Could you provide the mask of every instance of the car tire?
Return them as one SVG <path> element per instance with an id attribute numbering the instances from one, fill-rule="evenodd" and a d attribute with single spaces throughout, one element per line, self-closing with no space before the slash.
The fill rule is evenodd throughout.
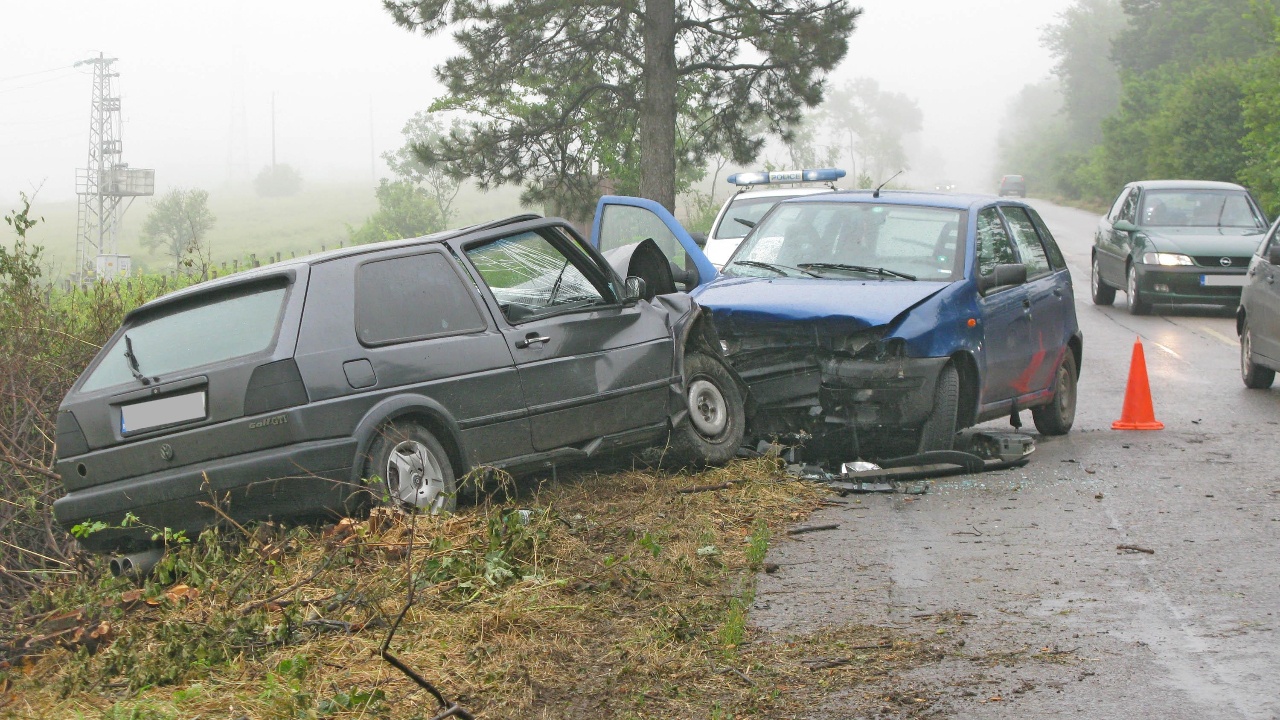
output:
<path id="1" fill-rule="evenodd" d="M 1091 264 L 1091 290 L 1092 300 L 1095 305 L 1105 306 L 1109 306 L 1113 304 L 1115 299 L 1116 289 L 1109 286 L 1102 280 L 1096 252 L 1093 256 Z"/>
<path id="2" fill-rule="evenodd" d="M 1127 269 L 1126 276 L 1127 280 L 1126 291 L 1128 298 L 1128 308 L 1131 315 L 1148 315 L 1151 311 L 1151 304 L 1143 299 L 1138 288 L 1136 265 L 1131 263 Z"/>
<path id="3" fill-rule="evenodd" d="M 373 444 L 365 468 L 368 492 L 372 494 L 374 503 L 393 505 L 433 515 L 456 511 L 457 495 L 455 474 L 445 449 L 431 432 L 415 422 L 398 422 L 383 426 Z"/>
<path id="4" fill-rule="evenodd" d="M 1241 350 L 1240 365 L 1242 381 L 1247 388 L 1254 389 L 1268 389 L 1273 385 L 1276 374 L 1274 370 L 1262 367 L 1253 362 L 1252 355 L 1252 336 L 1247 320 L 1243 320 L 1240 336 L 1240 346 Z"/>
<path id="5" fill-rule="evenodd" d="M 719 361 L 701 352 L 689 352 L 685 358 L 685 395 L 688 406 L 688 417 L 673 429 L 668 456 L 678 465 L 696 467 L 724 464 L 735 457 L 744 437 L 746 420 L 742 394 L 730 371 Z"/>
<path id="6" fill-rule="evenodd" d="M 953 364 L 949 363 L 940 372 L 935 389 L 933 409 L 929 417 L 921 428 L 918 450 L 921 453 L 935 451 L 953 450 L 957 426 L 957 419 L 959 407 L 960 387 L 959 373 Z"/>
<path id="7" fill-rule="evenodd" d="M 1078 373 L 1074 354 L 1068 347 L 1055 375 L 1054 392 L 1053 400 L 1049 404 L 1032 408 L 1032 414 L 1034 425 L 1039 433 L 1047 436 L 1064 435 L 1068 433 L 1073 425 L 1078 395 L 1077 391 Z"/>

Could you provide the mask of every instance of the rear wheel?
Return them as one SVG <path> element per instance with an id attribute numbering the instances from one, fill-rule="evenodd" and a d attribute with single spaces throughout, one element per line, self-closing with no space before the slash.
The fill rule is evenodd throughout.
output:
<path id="1" fill-rule="evenodd" d="M 922 427 L 919 445 L 919 453 L 953 449 L 956 430 L 960 391 L 960 381 L 958 372 L 954 365 L 948 363 L 941 372 L 937 382 L 932 412 Z"/>
<path id="2" fill-rule="evenodd" d="M 734 458 L 745 433 L 745 416 L 744 401 L 737 385 L 729 371 L 718 360 L 698 352 L 690 352 L 685 359 L 685 371 L 687 382 L 685 390 L 689 413 L 688 418 L 672 431 L 671 453 L 678 464 L 697 466 L 724 464 Z"/>
<path id="3" fill-rule="evenodd" d="M 1246 319 L 1242 323 L 1242 330 L 1240 336 L 1240 365 L 1242 381 L 1247 388 L 1254 389 L 1266 389 L 1271 387 L 1275 378 L 1275 371 L 1255 364 L 1252 357 L 1252 339 L 1251 332 Z"/>
<path id="4" fill-rule="evenodd" d="M 1078 374 L 1074 353 L 1068 348 L 1056 373 L 1053 399 L 1050 404 L 1033 408 L 1032 415 L 1036 429 L 1043 435 L 1063 435 L 1068 433 L 1073 424 L 1076 407 Z"/>
<path id="5" fill-rule="evenodd" d="M 1126 290 L 1128 298 L 1128 306 L 1130 314 L 1135 315 L 1146 315 L 1150 313 L 1152 304 L 1141 298 L 1140 291 L 1139 292 L 1136 265 L 1130 264 L 1127 270 L 1127 286 Z"/>
<path id="6" fill-rule="evenodd" d="M 1105 284 L 1101 277 L 1097 255 L 1095 253 L 1092 260 L 1091 267 L 1091 291 L 1093 303 L 1097 305 L 1108 306 L 1112 305 L 1115 299 L 1116 289 Z"/>
<path id="7" fill-rule="evenodd" d="M 383 426 L 374 444 L 365 468 L 365 475 L 369 480 L 369 490 L 374 496 L 375 502 L 399 506 L 430 514 L 455 511 L 457 503 L 454 472 L 444 448 L 431 432 L 414 422 L 399 422 Z"/>

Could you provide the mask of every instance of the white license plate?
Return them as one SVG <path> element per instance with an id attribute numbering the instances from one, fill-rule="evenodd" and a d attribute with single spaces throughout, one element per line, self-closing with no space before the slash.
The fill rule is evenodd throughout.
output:
<path id="1" fill-rule="evenodd" d="M 121 406 L 121 433 L 134 433 L 153 428 L 204 419 L 206 415 L 206 394 L 203 390 L 196 392 L 177 395 Z"/>
<path id="2" fill-rule="evenodd" d="M 1247 277 L 1244 275 L 1201 275 L 1201 286 L 1215 286 L 1242 287 L 1246 285 Z"/>

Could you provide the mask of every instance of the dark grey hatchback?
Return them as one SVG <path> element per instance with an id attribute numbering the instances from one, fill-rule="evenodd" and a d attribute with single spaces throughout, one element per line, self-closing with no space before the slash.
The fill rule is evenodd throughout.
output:
<path id="1" fill-rule="evenodd" d="M 58 468 L 67 492 L 53 508 L 64 528 L 92 520 L 109 526 L 81 540 L 93 551 L 133 551 L 148 547 L 154 527 L 195 533 L 218 520 L 214 506 L 238 522 L 351 512 L 383 498 L 431 511 L 453 508 L 457 479 L 479 465 L 521 471 L 587 458 L 620 448 L 670 443 L 669 454 L 692 465 L 727 461 L 743 438 L 745 388 L 720 358 L 719 343 L 696 303 L 683 293 L 657 294 L 612 266 L 562 220 L 524 216 L 422 238 L 349 248 L 273 265 L 178 291 L 134 310 L 76 383 L 58 410 Z M 623 257 L 623 262 L 643 261 L 643 251 Z"/>

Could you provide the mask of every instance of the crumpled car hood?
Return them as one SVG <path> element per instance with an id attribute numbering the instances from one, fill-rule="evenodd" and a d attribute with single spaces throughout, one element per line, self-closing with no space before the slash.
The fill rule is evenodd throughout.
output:
<path id="1" fill-rule="evenodd" d="M 854 330 L 885 325 L 904 312 L 944 289 L 949 283 L 923 281 L 818 279 L 814 278 L 740 278 L 722 277 L 692 293 L 698 304 L 712 311 L 718 325 L 744 326 L 762 322 L 793 321 L 822 323 L 830 320 Z"/>

